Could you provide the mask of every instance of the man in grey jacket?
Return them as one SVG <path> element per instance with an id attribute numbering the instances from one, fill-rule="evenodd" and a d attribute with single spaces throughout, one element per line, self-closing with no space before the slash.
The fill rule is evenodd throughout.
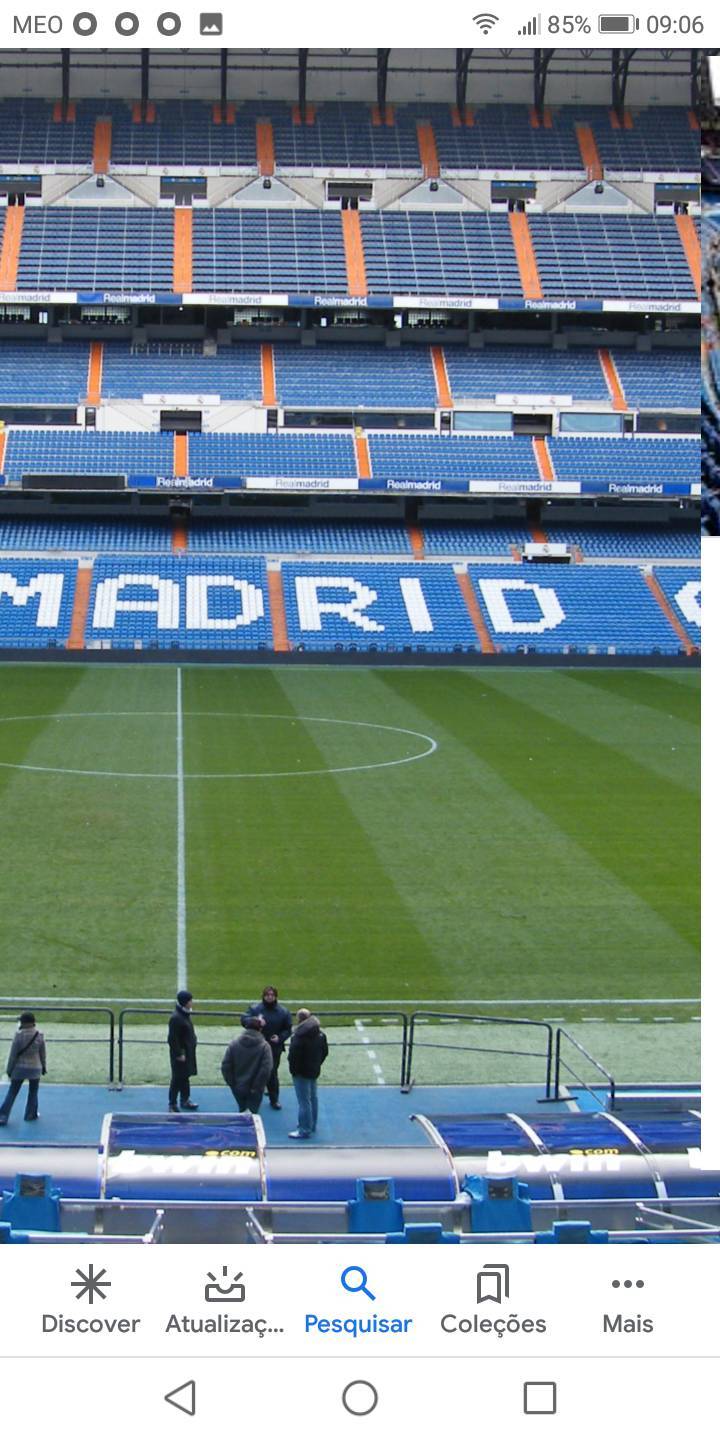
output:
<path id="1" fill-rule="evenodd" d="M 273 1068 L 273 1056 L 270 1046 L 262 1034 L 263 1026 L 261 1018 L 253 1016 L 245 1021 L 245 1028 L 227 1048 L 221 1064 L 223 1078 L 235 1097 L 240 1111 L 259 1112 L 264 1092 Z"/>
<path id="2" fill-rule="evenodd" d="M 29 1083 L 24 1118 L 26 1122 L 38 1120 L 38 1099 L 40 1078 L 46 1074 L 46 1051 L 44 1037 L 41 1031 L 37 1029 L 34 1015 L 27 1010 L 20 1015 L 18 1031 L 13 1039 L 6 1070 L 11 1083 L 0 1111 L 0 1126 L 6 1125 L 16 1099 L 25 1080 Z"/>

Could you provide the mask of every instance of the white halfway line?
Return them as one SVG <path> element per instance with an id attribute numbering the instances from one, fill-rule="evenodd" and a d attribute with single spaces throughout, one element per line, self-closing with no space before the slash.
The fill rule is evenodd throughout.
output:
<path id="1" fill-rule="evenodd" d="M 187 918 L 186 895 L 186 826 L 185 821 L 183 711 L 182 668 L 177 666 L 176 701 L 176 764 L 177 786 L 177 912 L 176 916 L 177 950 L 176 978 L 178 990 L 187 988 Z"/>

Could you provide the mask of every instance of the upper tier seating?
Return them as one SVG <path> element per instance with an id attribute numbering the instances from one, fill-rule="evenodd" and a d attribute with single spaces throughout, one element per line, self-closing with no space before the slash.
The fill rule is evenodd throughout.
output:
<path id="1" fill-rule="evenodd" d="M 605 173 L 678 171 L 697 174 L 699 166 L 699 130 L 691 127 L 688 109 L 677 106 L 659 106 L 642 109 L 629 108 L 630 128 L 613 126 L 611 109 L 600 106 L 580 107 L 576 119 L 591 126 Z"/>
<path id="2" fill-rule="evenodd" d="M 87 342 L 66 342 L 50 345 L 45 342 L 19 340 L 3 335 L 0 339 L 0 398 L 3 404 L 40 405 L 44 403 L 77 405 L 85 399 L 88 385 L 89 347 Z"/>
<path id="3" fill-rule="evenodd" d="M 361 222 L 369 294 L 468 295 L 520 300 L 523 292 L 507 216 L 429 212 L 381 212 L 363 214 Z M 172 211 L 143 209 L 39 208 L 27 207 L 18 270 L 18 289 L 69 289 L 113 291 L 172 291 L 174 223 Z M 337 212 L 247 210 L 199 210 L 194 213 L 194 285 L 195 291 L 346 294 L 348 286 L 341 216 Z M 696 299 L 694 284 L 674 220 L 609 216 L 534 216 L 529 220 L 544 295 L 548 298 Z"/>
<path id="4" fill-rule="evenodd" d="M 619 437 L 615 439 L 560 437 L 547 441 L 557 480 L 602 481 L 627 481 L 643 483 L 693 483 L 698 479 L 699 459 L 699 443 L 694 439 Z"/>
<path id="5" fill-rule="evenodd" d="M 494 480 L 538 480 L 538 472 L 531 441 L 528 437 L 426 436 L 379 433 L 370 435 L 369 446 L 373 478 L 403 479 L 419 481 L 439 479 L 450 480 L 485 479 Z"/>
<path id="6" fill-rule="evenodd" d="M 244 210 L 196 211 L 194 218 L 194 285 L 197 290 L 291 292 L 299 290 L 346 294 L 348 289 L 341 218 L 338 213 L 307 210 L 277 212 L 248 209 Z"/>
<path id="7" fill-rule="evenodd" d="M 260 345 L 248 344 L 229 349 L 221 349 L 214 355 L 204 356 L 201 344 L 170 342 L 151 342 L 142 349 L 128 343 L 111 341 L 104 345 L 102 388 L 104 398 L 131 398 L 149 394 L 218 394 L 225 400 L 260 400 L 262 392 Z"/>
<path id="8" fill-rule="evenodd" d="M 169 211 L 142 209 L 121 209 L 105 210 L 89 207 L 47 209 L 26 207 L 18 273 L 18 289 L 54 289 L 120 291 L 173 291 L 173 214 Z"/>
<path id="9" fill-rule="evenodd" d="M 396 407 L 435 408 L 437 397 L 431 356 L 428 348 L 396 349 L 388 351 L 379 346 L 333 346 L 305 348 L 277 344 L 274 348 L 275 379 L 278 402 L 286 407 L 299 406 L 360 408 L 364 407 L 385 408 Z"/>
<path id="10" fill-rule="evenodd" d="M 493 345 L 477 350 L 466 350 L 446 345 L 444 353 L 453 400 L 457 406 L 465 399 L 494 399 L 497 393 L 562 395 L 572 395 L 574 401 L 584 400 L 608 402 L 609 394 L 597 350 L 589 348 L 557 350 L 537 346 Z"/>
<path id="11" fill-rule="evenodd" d="M 16 98 L 0 102 L 0 164 L 72 164 L 86 168 L 91 166 L 95 120 L 106 116 L 112 119 L 111 166 L 182 166 L 199 169 L 214 165 L 254 170 L 257 162 L 256 124 L 259 119 L 272 123 L 277 171 L 295 173 L 317 168 L 340 170 L 389 170 L 410 175 L 423 173 L 417 133 L 417 122 L 431 123 L 441 167 L 449 171 L 557 171 L 581 173 L 585 170 L 575 128 L 578 122 L 591 125 L 605 173 L 649 171 L 698 171 L 699 163 L 698 130 L 692 129 L 687 108 L 665 106 L 631 111 L 631 128 L 614 126 L 609 106 L 549 107 L 549 124 L 533 124 L 531 106 L 508 104 L 470 105 L 465 126 L 449 104 L 421 102 L 391 107 L 389 124 L 380 124 L 374 108 L 366 103 L 329 101 L 313 106 L 312 123 L 299 124 L 295 107 L 276 99 L 234 103 L 228 123 L 218 123 L 217 110 L 210 102 L 178 99 L 155 102 L 152 122 L 137 123 L 130 103 L 107 99 L 76 101 L 74 122 L 56 123 L 52 102 Z"/>
<path id="12" fill-rule="evenodd" d="M 77 120 L 73 123 L 58 123 L 53 120 L 54 105 L 46 101 L 26 99 L 5 99 L 0 102 L 0 163 L 16 165 L 60 165 L 90 168 L 92 162 L 94 129 L 97 107 L 93 102 L 85 102 L 77 107 Z M 100 105 L 100 113 L 104 113 L 104 106 Z"/>
<path id="13" fill-rule="evenodd" d="M 278 342 L 272 348 L 277 399 L 281 406 L 344 409 L 435 408 L 438 402 L 430 347 L 416 346 L 388 349 L 378 345 L 324 344 L 307 348 Z M 102 393 L 105 400 L 139 398 L 147 394 L 219 395 L 223 400 L 260 402 L 262 394 L 261 346 L 248 342 L 205 355 L 201 342 L 152 341 L 140 346 L 112 339 L 103 344 Z M 598 348 L 556 349 L 541 346 L 491 345 L 475 351 L 446 344 L 443 351 L 453 401 L 458 408 L 466 401 L 495 400 L 496 394 L 572 396 L 573 402 L 594 401 L 611 404 Z M 58 343 L 0 338 L 0 393 L 5 404 L 78 404 L 86 398 L 90 349 L 86 340 Z M 648 353 L 614 348 L 612 355 L 628 407 L 646 409 L 698 409 L 697 359 L 693 350 L 665 349 Z"/>
<path id="14" fill-rule="evenodd" d="M 521 298 L 522 290 L 511 232 L 506 217 L 479 214 L 378 212 L 362 214 L 361 223 L 369 294 L 485 295 L 490 297 Z"/>
<path id="15" fill-rule="evenodd" d="M 62 474 L 112 475 L 139 474 L 173 475 L 173 444 L 171 436 L 136 432 L 102 432 L 71 430 L 12 429 L 8 434 L 3 471 L 8 480 L 20 482 L 23 474 Z"/>
<path id="16" fill-rule="evenodd" d="M 699 401 L 698 359 L 696 351 L 671 349 L 646 353 L 623 349 L 613 349 L 612 355 L 628 406 L 641 409 L 697 409 Z"/>
<path id="17" fill-rule="evenodd" d="M 584 298 L 668 299 L 695 301 L 697 297 L 680 236 L 673 219 L 652 217 L 535 215 L 529 221 L 537 264 L 544 294 L 548 297 Z"/>
<path id="18" fill-rule="evenodd" d="M 353 477 L 357 474 L 353 439 L 347 434 L 311 434 L 289 431 L 263 434 L 220 432 L 189 436 L 189 461 L 191 473 L 199 475 L 234 476 Z"/>

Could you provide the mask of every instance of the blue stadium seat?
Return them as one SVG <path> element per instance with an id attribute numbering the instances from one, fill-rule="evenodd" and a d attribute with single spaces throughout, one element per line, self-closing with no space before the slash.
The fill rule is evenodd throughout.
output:
<path id="1" fill-rule="evenodd" d="M 14 559 L 0 555 L 0 648 L 44 648 L 64 646 L 69 638 L 77 573 L 77 561 Z"/>
<path id="2" fill-rule="evenodd" d="M 26 208 L 18 274 L 18 289 L 35 291 L 44 289 L 94 291 L 169 292 L 173 291 L 173 264 L 174 224 L 172 211 L 151 209 L 102 209 L 90 206 L 67 208 Z"/>
<path id="3" fill-rule="evenodd" d="M 173 475 L 173 444 L 171 436 L 154 433 L 127 431 L 86 431 L 67 429 L 12 429 L 8 431 L 4 471 L 8 480 L 19 482 L 24 474 L 56 474 L 117 475 L 138 474 Z"/>
<path id="4" fill-rule="evenodd" d="M 223 400 L 261 400 L 262 392 L 260 345 L 252 343 L 219 349 L 215 355 L 205 355 L 200 342 L 152 341 L 142 345 L 111 341 L 104 345 L 102 390 L 104 399 L 141 397 L 145 394 L 219 394 Z"/>
<path id="5" fill-rule="evenodd" d="M 334 345 L 306 348 L 284 345 L 274 346 L 276 391 L 279 403 L 286 407 L 302 406 L 386 409 L 390 407 L 435 409 L 437 396 L 431 356 L 428 348 L 405 348 L 388 351 L 379 346 L 361 345 Z"/>
<path id="6" fill-rule="evenodd" d="M 282 577 L 289 638 L 293 646 L 313 650 L 356 649 L 366 651 L 384 651 L 405 648 L 427 651 L 445 651 L 457 648 L 477 649 L 477 638 L 452 568 L 441 565 L 426 566 L 411 562 L 391 565 L 354 562 L 329 564 L 283 563 Z"/>
<path id="7" fill-rule="evenodd" d="M 86 639 L 90 645 L 110 644 L 114 649 L 260 649 L 273 648 L 265 565 L 260 559 L 203 559 L 202 563 L 161 555 L 142 558 L 129 566 L 127 560 L 101 557 L 94 566 Z"/>
<path id="8" fill-rule="evenodd" d="M 679 639 L 646 583 L 640 570 L 622 566 L 518 567 L 474 566 L 469 567 L 492 640 L 503 650 L 534 650 L 555 653 L 571 651 L 625 654 L 675 654 L 681 648 Z"/>
<path id="9" fill-rule="evenodd" d="M 698 562 L 698 567 L 686 568 L 665 566 L 657 568 L 656 577 L 673 609 L 693 643 L 699 647 L 701 640 L 701 574 Z"/>

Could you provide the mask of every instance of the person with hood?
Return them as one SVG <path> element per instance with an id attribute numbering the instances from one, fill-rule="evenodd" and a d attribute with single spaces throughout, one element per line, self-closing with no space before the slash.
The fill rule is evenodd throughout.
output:
<path id="1" fill-rule="evenodd" d="M 292 1023 L 290 1012 L 283 1006 L 278 1003 L 278 989 L 270 984 L 263 989 L 261 1002 L 249 1006 L 246 1017 L 259 1017 L 263 1022 L 263 1035 L 270 1046 L 273 1060 L 273 1067 L 267 1082 L 267 1092 L 272 1109 L 280 1109 L 278 1068 L 287 1041 L 291 1037 Z"/>
<path id="2" fill-rule="evenodd" d="M 269 1081 L 273 1067 L 274 1059 L 270 1044 L 264 1037 L 261 1016 L 252 1016 L 244 1021 L 244 1028 L 226 1049 L 221 1065 L 223 1078 L 235 1097 L 239 1111 L 259 1112 L 264 1091 Z"/>
<path id="3" fill-rule="evenodd" d="M 191 1016 L 193 996 L 187 989 L 178 991 L 175 1009 L 169 1020 L 168 1034 L 171 1074 L 169 1093 L 169 1110 L 177 1114 L 180 1109 L 190 1111 L 198 1110 L 198 1104 L 190 1099 L 190 1079 L 197 1074 L 196 1053 L 197 1044 L 196 1035 Z"/>
<path id="4" fill-rule="evenodd" d="M 11 1083 L 0 1110 L 0 1126 L 6 1125 L 14 1104 L 23 1084 L 27 1079 L 28 1087 L 24 1117 L 26 1122 L 39 1120 L 38 1103 L 40 1080 L 46 1073 L 46 1048 L 43 1034 L 36 1026 L 35 1017 L 32 1012 L 26 1011 L 19 1016 L 19 1027 L 13 1039 L 6 1070 Z"/>
<path id="5" fill-rule="evenodd" d="M 329 1049 L 326 1034 L 322 1031 L 318 1018 L 304 1008 L 297 1011 L 297 1023 L 290 1042 L 288 1062 L 298 1103 L 298 1128 L 288 1134 L 290 1139 L 306 1139 L 316 1132 L 318 1118 L 318 1105 L 317 1082 Z"/>

